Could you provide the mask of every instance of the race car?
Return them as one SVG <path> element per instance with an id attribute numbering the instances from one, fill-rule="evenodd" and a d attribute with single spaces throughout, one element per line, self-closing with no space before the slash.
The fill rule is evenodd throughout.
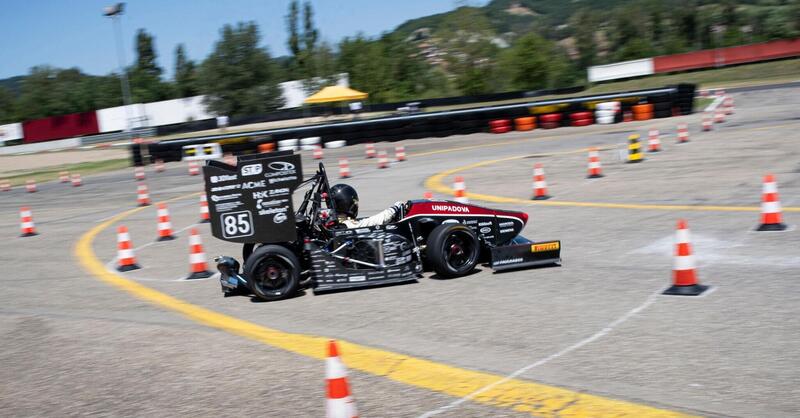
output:
<path id="1" fill-rule="evenodd" d="M 314 293 L 416 281 L 426 269 L 442 277 L 457 277 L 470 274 L 479 263 L 487 263 L 495 271 L 560 264 L 561 242 L 557 240 L 534 242 L 518 235 L 528 221 L 527 213 L 492 209 L 446 200 L 408 200 L 394 220 L 388 224 L 361 228 L 348 228 L 337 222 L 337 215 L 328 193 L 329 185 L 325 169 L 321 163 L 313 176 L 303 181 L 300 156 L 290 151 L 240 157 L 235 167 L 211 159 L 204 168 L 206 192 L 209 196 L 212 232 L 216 238 L 243 244 L 243 268 L 234 257 L 222 256 L 215 258 L 224 296 L 251 294 L 268 302 L 292 297 L 302 288 L 311 288 Z M 308 187 L 296 211 L 293 207 L 292 195 L 295 190 Z"/>

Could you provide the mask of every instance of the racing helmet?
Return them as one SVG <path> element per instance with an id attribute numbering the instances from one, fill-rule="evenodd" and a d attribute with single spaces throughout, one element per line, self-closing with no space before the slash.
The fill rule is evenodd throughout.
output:
<path id="1" fill-rule="evenodd" d="M 345 184 L 336 184 L 330 188 L 329 193 L 333 203 L 334 208 L 338 215 L 346 215 L 351 218 L 355 219 L 358 215 L 359 201 L 357 192 L 352 186 Z"/>

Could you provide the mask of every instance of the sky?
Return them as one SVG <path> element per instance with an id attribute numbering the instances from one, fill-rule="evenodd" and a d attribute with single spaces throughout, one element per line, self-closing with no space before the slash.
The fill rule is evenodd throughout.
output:
<path id="1" fill-rule="evenodd" d="M 61 68 L 78 67 L 87 73 L 97 75 L 108 74 L 118 68 L 114 33 L 110 19 L 102 16 L 103 7 L 115 3 L 111 0 L 0 0 L 0 79 L 27 73 L 30 67 L 45 64 Z M 252 20 L 260 26 L 262 42 L 273 56 L 287 55 L 285 18 L 290 0 L 132 0 L 127 2 L 122 24 L 127 62 L 134 60 L 133 39 L 137 28 L 144 28 L 154 36 L 159 65 L 164 68 L 166 77 L 173 77 L 174 51 L 177 44 L 184 42 L 189 58 L 200 61 L 210 53 L 223 25 Z M 390 30 L 409 19 L 447 11 L 456 7 L 457 0 L 311 0 L 315 14 L 314 19 L 322 40 L 335 44 L 344 36 L 352 36 L 360 32 L 371 37 Z M 487 1 L 472 1 L 471 4 L 483 4 Z"/>

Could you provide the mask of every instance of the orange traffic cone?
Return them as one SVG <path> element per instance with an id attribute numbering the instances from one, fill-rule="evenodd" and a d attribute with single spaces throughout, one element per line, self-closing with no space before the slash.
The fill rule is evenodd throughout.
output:
<path id="1" fill-rule="evenodd" d="M 707 113 L 703 115 L 702 122 L 702 130 L 705 131 L 710 131 L 713 129 L 713 125 L 711 117 Z"/>
<path id="2" fill-rule="evenodd" d="M 207 270 L 207 265 L 206 256 L 203 249 L 202 240 L 196 228 L 192 228 L 189 239 L 190 251 L 189 259 L 190 265 L 190 274 L 186 279 L 198 279 L 211 277 L 212 273 Z"/>
<path id="3" fill-rule="evenodd" d="M 209 207 L 208 206 L 207 197 L 205 193 L 202 193 L 200 197 L 200 214 L 201 218 L 200 223 L 209 223 L 210 221 Z"/>
<path id="4" fill-rule="evenodd" d="M 344 158 L 339 159 L 339 177 L 342 178 L 350 178 L 351 176 L 348 159 Z"/>
<path id="5" fill-rule="evenodd" d="M 21 237 L 28 237 L 38 235 L 35 230 L 35 227 L 32 216 L 32 213 L 28 207 L 23 207 L 20 209 L 21 227 Z"/>
<path id="6" fill-rule="evenodd" d="M 685 143 L 689 142 L 689 137 L 688 128 L 686 124 L 682 123 L 678 125 L 677 132 L 677 142 L 678 144 Z"/>
<path id="7" fill-rule="evenodd" d="M 11 184 L 9 181 L 4 179 L 5 180 L 0 180 L 0 191 L 5 192 L 9 191 L 12 189 Z"/>
<path id="8" fill-rule="evenodd" d="M 386 151 L 382 150 L 378 152 L 378 161 L 377 159 L 379 169 L 383 169 L 388 168 L 388 162 L 389 164 L 388 157 Z"/>
<path id="9" fill-rule="evenodd" d="M 26 191 L 29 193 L 35 193 L 37 190 L 37 188 L 35 180 L 31 179 L 26 181 Z"/>
<path id="10" fill-rule="evenodd" d="M 534 194 L 531 200 L 545 200 L 551 198 L 547 193 L 547 186 L 543 167 L 541 163 L 537 163 L 534 167 L 534 178 L 533 184 Z"/>
<path id="11" fill-rule="evenodd" d="M 74 173 L 76 174 L 72 174 L 71 181 L 72 186 L 75 187 L 79 187 L 82 185 L 82 181 L 81 176 L 79 173 Z"/>
<path id="12" fill-rule="evenodd" d="M 730 96 L 726 96 L 723 102 L 725 112 L 728 116 L 735 112 L 734 111 L 734 101 L 732 97 Z"/>
<path id="13" fill-rule="evenodd" d="M 589 153 L 588 172 L 587 178 L 599 178 L 603 177 L 601 164 L 599 158 L 599 153 L 597 149 L 593 147 L 589 149 Z"/>
<path id="14" fill-rule="evenodd" d="M 312 158 L 318 160 L 323 159 L 323 150 L 321 146 L 318 145 L 314 148 Z"/>
<path id="15" fill-rule="evenodd" d="M 725 114 L 723 110 L 721 109 L 717 109 L 714 114 L 714 122 L 717 123 L 721 123 L 725 122 Z"/>
<path id="16" fill-rule="evenodd" d="M 398 162 L 406 161 L 406 158 L 405 149 L 403 145 L 399 145 L 395 147 L 395 157 Z"/>
<path id="17" fill-rule="evenodd" d="M 429 200 L 433 199 L 433 193 L 429 191 L 425 191 L 427 192 L 424 192 L 423 197 L 424 199 Z"/>
<path id="18" fill-rule="evenodd" d="M 374 144 L 372 143 L 366 143 L 365 146 L 365 154 L 366 158 L 374 158 L 376 154 Z"/>
<path id="19" fill-rule="evenodd" d="M 140 166 L 136 166 L 135 168 L 134 166 L 134 174 L 135 180 L 139 180 L 140 181 L 145 179 L 145 173 L 144 168 Z"/>
<path id="20" fill-rule="evenodd" d="M 456 176 L 454 180 L 454 185 L 453 185 L 455 200 L 456 202 L 466 204 L 470 202 L 466 196 L 466 191 L 464 179 L 462 176 Z"/>
<path id="21" fill-rule="evenodd" d="M 165 170 L 164 161 L 160 159 L 156 159 L 154 164 L 155 166 L 155 171 L 158 172 L 162 172 Z"/>
<path id="22" fill-rule="evenodd" d="M 200 171 L 199 166 L 196 162 L 192 161 L 191 160 L 188 164 L 188 172 L 190 176 L 194 176 L 199 175 Z"/>
<path id="23" fill-rule="evenodd" d="M 676 238 L 676 247 L 674 256 L 673 279 L 673 285 L 661 294 L 670 295 L 695 296 L 699 295 L 709 288 L 708 286 L 700 285 L 697 278 L 690 240 L 690 234 L 686 220 L 679 220 L 677 225 Z"/>
<path id="24" fill-rule="evenodd" d="M 781 214 L 781 207 L 779 199 L 776 181 L 773 175 L 769 174 L 763 178 L 763 187 L 761 209 L 761 223 L 756 231 L 780 231 L 784 230 L 788 227 L 782 223 Z"/>
<path id="25" fill-rule="evenodd" d="M 338 345 L 335 340 L 330 340 L 327 347 L 326 370 L 326 385 L 327 389 L 326 402 L 326 417 L 331 418 L 357 418 L 358 414 L 354 400 L 352 399 L 348 382 L 347 377 L 346 369 L 339 357 Z"/>
<path id="26" fill-rule="evenodd" d="M 140 206 L 148 206 L 151 204 L 149 196 L 149 191 L 147 185 L 142 183 L 137 186 L 137 201 Z"/>
<path id="27" fill-rule="evenodd" d="M 158 218 L 158 236 L 157 241 L 171 240 L 175 239 L 172 232 L 172 227 L 170 219 L 170 215 L 166 204 L 160 203 L 158 206 L 157 214 Z"/>
<path id="28" fill-rule="evenodd" d="M 648 152 L 661 152 L 660 146 L 659 131 L 656 129 L 650 129 L 648 137 Z"/>
<path id="29" fill-rule="evenodd" d="M 59 173 L 59 179 L 60 183 L 66 183 L 70 182 L 70 175 L 68 171 L 63 171 Z"/>
<path id="30" fill-rule="evenodd" d="M 141 268 L 136 263 L 134 252 L 128 230 L 126 226 L 119 226 L 117 235 L 118 251 L 117 257 L 118 261 L 117 271 L 124 272 Z"/>

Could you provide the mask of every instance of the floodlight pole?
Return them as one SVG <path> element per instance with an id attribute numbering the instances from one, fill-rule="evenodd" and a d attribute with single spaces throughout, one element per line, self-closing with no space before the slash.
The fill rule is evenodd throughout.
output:
<path id="1" fill-rule="evenodd" d="M 106 9 L 103 15 L 111 18 L 114 27 L 117 44 L 117 52 L 119 64 L 121 85 L 123 100 L 126 116 L 126 130 L 132 138 L 133 135 L 131 109 L 130 110 L 131 100 L 130 87 L 125 64 L 126 60 L 125 57 L 123 36 L 120 17 L 123 13 L 124 3 L 119 3 Z"/>

